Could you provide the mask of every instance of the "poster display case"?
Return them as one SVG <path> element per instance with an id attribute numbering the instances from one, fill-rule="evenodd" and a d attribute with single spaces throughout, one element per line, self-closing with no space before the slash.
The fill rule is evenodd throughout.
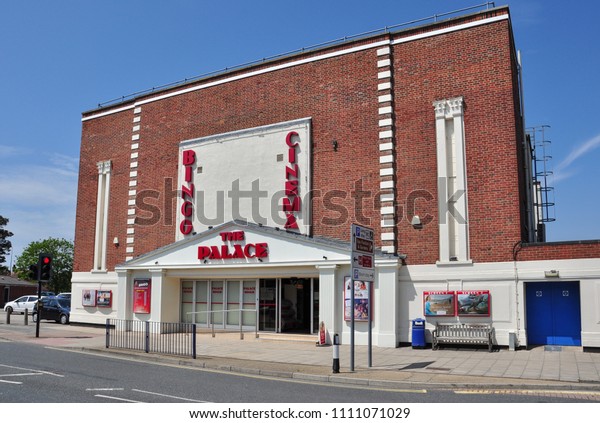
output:
<path id="1" fill-rule="evenodd" d="M 455 316 L 455 291 L 423 291 L 424 316 Z"/>
<path id="2" fill-rule="evenodd" d="M 99 307 L 111 307 L 112 303 L 112 291 L 110 290 L 97 290 L 96 293 L 96 306 Z"/>
<path id="3" fill-rule="evenodd" d="M 151 279 L 134 279 L 133 294 L 133 312 L 140 314 L 149 314 L 151 309 Z"/>
<path id="4" fill-rule="evenodd" d="M 344 290 L 344 317 L 345 321 L 351 321 L 351 310 L 354 310 L 354 317 L 355 321 L 368 321 L 369 314 L 370 310 L 372 313 L 371 307 L 369 287 L 367 283 L 360 281 L 354 281 L 354 303 L 352 306 L 351 291 L 351 285 L 352 281 L 350 277 L 345 277 Z"/>
<path id="5" fill-rule="evenodd" d="M 490 316 L 490 292 L 486 290 L 484 291 L 456 291 L 457 303 L 457 316 Z"/>

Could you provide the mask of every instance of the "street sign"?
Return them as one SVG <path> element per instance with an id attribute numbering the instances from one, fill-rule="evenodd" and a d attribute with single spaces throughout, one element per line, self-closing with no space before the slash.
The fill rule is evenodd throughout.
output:
<path id="1" fill-rule="evenodd" d="M 353 280 L 364 282 L 374 282 L 374 277 L 375 273 L 374 270 L 366 270 L 358 268 L 353 268 L 352 271 L 353 276 Z"/>
<path id="2" fill-rule="evenodd" d="M 354 372 L 354 346 L 355 324 L 355 281 L 368 283 L 367 292 L 372 293 L 372 285 L 375 279 L 374 260 L 374 233 L 373 229 L 352 224 L 351 229 L 351 240 L 352 248 L 351 257 L 350 305 L 351 309 L 350 314 L 350 370 Z M 371 313 L 372 303 L 370 300 L 367 307 L 368 339 L 368 364 L 371 368 L 372 344 L 372 318 Z M 358 300 L 363 301 L 364 299 Z"/>
<path id="3" fill-rule="evenodd" d="M 366 269 L 372 269 L 373 267 L 373 256 L 372 254 L 368 254 L 352 252 L 352 265 L 355 267 Z"/>
<path id="4" fill-rule="evenodd" d="M 354 280 L 365 282 L 374 282 L 374 233 L 373 229 L 353 224 L 351 229 L 352 251 L 351 273 L 353 281 Z"/>

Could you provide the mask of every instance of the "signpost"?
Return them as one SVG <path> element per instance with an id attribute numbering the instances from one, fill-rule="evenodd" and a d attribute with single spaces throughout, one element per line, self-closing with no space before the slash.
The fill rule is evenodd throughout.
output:
<path id="1" fill-rule="evenodd" d="M 355 314 L 354 310 L 355 304 L 355 282 L 358 281 L 368 283 L 368 292 L 372 293 L 372 284 L 375 278 L 374 261 L 374 233 L 373 229 L 361 226 L 356 224 L 352 224 L 351 229 L 351 243 L 352 247 L 351 258 L 351 309 L 350 313 L 351 319 L 350 348 L 351 352 L 350 361 L 350 370 L 354 372 L 354 350 L 355 342 L 354 338 L 355 332 Z M 368 309 L 368 366 L 371 367 L 372 360 L 371 356 L 372 348 L 372 326 L 371 319 L 372 299 L 370 299 Z"/>

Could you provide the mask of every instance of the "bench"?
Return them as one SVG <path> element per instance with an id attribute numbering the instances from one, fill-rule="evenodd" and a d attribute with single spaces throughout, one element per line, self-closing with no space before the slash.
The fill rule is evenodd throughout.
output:
<path id="1" fill-rule="evenodd" d="M 438 350 L 440 344 L 451 344 L 488 345 L 489 352 L 492 352 L 493 344 L 492 336 L 494 331 L 491 323 L 464 324 L 456 323 L 437 323 L 435 329 L 432 334 L 433 339 L 432 350 Z"/>

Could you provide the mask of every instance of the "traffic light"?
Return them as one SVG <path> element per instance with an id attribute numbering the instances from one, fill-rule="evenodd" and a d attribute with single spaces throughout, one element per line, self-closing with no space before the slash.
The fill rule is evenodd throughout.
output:
<path id="1" fill-rule="evenodd" d="M 39 268 L 37 264 L 32 264 L 34 265 L 30 265 L 29 268 L 28 279 L 37 281 L 39 276 Z"/>
<path id="2" fill-rule="evenodd" d="M 51 254 L 40 253 L 39 258 L 39 281 L 46 282 L 50 281 L 52 274 L 52 264 L 53 258 Z"/>

